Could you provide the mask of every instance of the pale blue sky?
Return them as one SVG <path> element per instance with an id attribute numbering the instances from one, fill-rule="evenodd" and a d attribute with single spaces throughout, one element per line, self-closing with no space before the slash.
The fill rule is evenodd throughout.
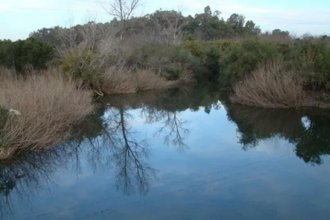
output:
<path id="1" fill-rule="evenodd" d="M 264 31 L 279 28 L 289 31 L 294 34 L 299 35 L 306 33 L 317 35 L 326 34 L 330 34 L 330 0 L 244 0 L 145 0 L 141 0 L 141 4 L 134 16 L 138 16 L 153 12 L 161 8 L 166 10 L 172 9 L 181 11 L 185 15 L 202 12 L 205 6 L 210 5 L 213 10 L 220 10 L 224 19 L 234 12 L 242 14 L 248 19 L 255 21 Z M 52 27 L 57 25 L 68 27 L 74 24 L 85 23 L 90 20 L 101 22 L 110 21 L 111 17 L 107 16 L 100 4 L 106 5 L 110 1 L 102 0 L 4 0 L 0 0 L 0 39 L 11 39 L 13 40 L 26 38 L 31 32 L 44 27 Z"/>

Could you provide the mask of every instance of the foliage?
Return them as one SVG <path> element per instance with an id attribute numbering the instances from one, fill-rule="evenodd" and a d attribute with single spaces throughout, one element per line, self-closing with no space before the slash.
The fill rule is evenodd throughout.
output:
<path id="1" fill-rule="evenodd" d="M 76 79 L 82 80 L 84 85 L 91 88 L 99 89 L 102 78 L 102 68 L 101 57 L 96 53 L 90 50 L 82 50 L 84 51 L 73 52 L 67 55 L 64 59 L 61 65 L 62 71 L 69 77 Z"/>
<path id="2" fill-rule="evenodd" d="M 260 33 L 260 29 L 255 24 L 253 21 L 246 21 L 244 16 L 235 13 L 230 16 L 226 21 L 220 17 L 221 12 L 216 10 L 217 11 L 212 12 L 211 8 L 208 6 L 204 8 L 204 13 L 197 14 L 193 17 L 189 15 L 186 19 L 186 25 L 183 26 L 183 30 L 186 36 L 194 36 L 201 40 L 214 40 L 226 38 L 241 37 L 250 36 L 254 36 Z"/>
<path id="3" fill-rule="evenodd" d="M 307 88 L 315 90 L 330 90 L 330 41 L 326 41 L 325 39 L 312 39 L 310 40 L 302 40 L 296 41 L 294 45 L 291 47 L 289 52 L 286 57 L 288 68 L 294 69 L 302 73 L 300 77 L 304 80 L 304 83 Z"/>
<path id="4" fill-rule="evenodd" d="M 220 73 L 219 80 L 220 84 L 225 85 L 231 85 L 236 82 L 242 80 L 246 75 L 250 73 L 257 68 L 258 64 L 266 62 L 270 60 L 278 58 L 280 55 L 277 46 L 273 43 L 256 39 L 249 39 L 238 42 L 231 42 L 229 46 L 223 51 L 223 55 L 220 60 Z"/>
<path id="5" fill-rule="evenodd" d="M 174 80 L 179 79 L 182 74 L 189 70 L 189 65 L 193 62 L 193 58 L 191 54 L 186 50 L 180 46 L 171 45 L 173 46 L 153 44 L 143 46 L 143 47 L 134 51 L 128 59 L 128 65 L 140 69 L 148 69 L 152 70 L 159 75 L 169 80 Z"/>
<path id="6" fill-rule="evenodd" d="M 31 67 L 34 69 L 41 69 L 45 68 L 48 62 L 53 58 L 54 54 L 54 49 L 48 44 L 33 38 L 29 38 L 25 40 L 19 40 L 14 42 L 7 40 L 0 41 L 0 65 L 4 66 L 8 68 L 15 68 L 16 71 L 21 72 L 25 70 L 25 68 Z"/>
<path id="7" fill-rule="evenodd" d="M 190 66 L 191 70 L 194 74 L 198 81 L 202 82 L 203 81 L 209 81 L 213 82 L 217 80 L 220 68 L 220 61 L 221 53 L 220 49 L 222 46 L 222 42 L 211 41 L 207 42 L 199 41 L 194 39 L 190 39 L 183 43 L 183 47 L 187 50 L 192 54 L 194 59 Z"/>

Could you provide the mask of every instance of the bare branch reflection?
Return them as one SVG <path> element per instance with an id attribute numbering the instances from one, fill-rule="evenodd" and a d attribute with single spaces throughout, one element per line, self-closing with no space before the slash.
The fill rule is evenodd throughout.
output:
<path id="1" fill-rule="evenodd" d="M 73 139 L 69 142 L 59 147 L 55 147 L 44 151 L 34 152 L 27 152 L 14 160 L 4 162 L 0 164 L 0 216 L 10 215 L 18 207 L 14 207 L 12 201 L 14 197 L 27 201 L 33 197 L 34 193 L 46 186 L 51 182 L 54 175 L 59 169 L 71 169 L 78 175 L 84 171 L 82 164 L 87 162 L 89 167 L 95 172 L 100 169 L 114 169 L 115 174 L 115 186 L 126 194 L 130 194 L 136 191 L 142 194 L 147 193 L 149 189 L 151 180 L 156 177 L 156 171 L 146 163 L 149 153 L 149 149 L 145 140 L 140 141 L 135 138 L 135 134 L 129 126 L 129 116 L 124 109 L 111 108 L 104 113 L 105 109 L 100 112 L 103 117 L 99 116 L 85 119 L 86 121 L 79 125 L 77 132 L 73 131 Z M 84 129 L 85 125 L 88 129 Z"/>
<path id="2" fill-rule="evenodd" d="M 188 147 L 187 146 L 184 142 L 186 135 L 190 133 L 189 129 L 185 128 L 184 125 L 188 122 L 179 118 L 179 117 L 176 112 L 167 112 L 166 117 L 162 120 L 163 125 L 164 126 L 160 128 L 157 133 L 160 135 L 163 134 L 164 136 L 164 143 L 168 145 L 171 144 L 178 147 L 180 150 L 184 150 Z"/>
<path id="3" fill-rule="evenodd" d="M 51 176 L 61 164 L 65 162 L 68 158 L 65 153 L 66 149 L 64 148 L 56 148 L 41 152 L 30 152 L 29 154 L 21 155 L 20 157 L 13 160 L 0 163 L 0 216 L 7 214 L 11 214 L 15 207 L 13 207 L 12 203 L 12 199 L 13 195 L 17 196 L 24 200 L 28 200 L 33 194 L 37 190 L 42 187 L 40 181 L 47 183 L 51 181 Z"/>
<path id="4" fill-rule="evenodd" d="M 111 111 L 118 111 L 110 114 L 111 121 L 114 122 L 109 128 L 113 135 L 115 135 L 118 141 L 114 142 L 114 153 L 113 155 L 115 164 L 118 169 L 117 176 L 117 188 L 122 189 L 125 193 L 129 194 L 134 192 L 136 186 L 140 193 L 144 193 L 148 192 L 150 179 L 154 177 L 155 173 L 154 169 L 153 169 L 144 162 L 144 159 L 147 159 L 149 154 L 149 149 L 147 144 L 145 140 L 138 141 L 133 138 L 133 133 L 127 122 L 127 118 L 131 118 L 122 107 L 118 109 L 114 109 Z"/>

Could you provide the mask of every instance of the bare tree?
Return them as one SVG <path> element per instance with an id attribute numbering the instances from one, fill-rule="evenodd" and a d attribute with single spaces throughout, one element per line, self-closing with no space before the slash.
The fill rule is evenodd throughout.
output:
<path id="1" fill-rule="evenodd" d="M 141 0 L 113 0 L 109 7 L 104 7 L 104 8 L 108 14 L 117 18 L 121 20 L 119 21 L 127 21 L 132 15 L 134 11 L 137 7 L 140 1 Z"/>
<path id="2" fill-rule="evenodd" d="M 112 0 L 112 4 L 111 2 L 109 6 L 102 5 L 102 6 L 107 13 L 111 16 L 113 16 L 121 21 L 122 29 L 123 27 L 122 31 L 124 30 L 126 26 L 126 22 L 130 19 L 134 11 L 135 11 L 139 4 L 140 0 Z M 122 35 L 121 33 L 121 39 L 122 37 L 123 33 Z"/>

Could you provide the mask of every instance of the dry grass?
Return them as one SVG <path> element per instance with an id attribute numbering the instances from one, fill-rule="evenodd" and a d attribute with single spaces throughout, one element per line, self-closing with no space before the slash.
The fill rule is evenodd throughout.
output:
<path id="1" fill-rule="evenodd" d="M 303 88 L 302 83 L 294 79 L 290 73 L 284 73 L 280 71 L 281 65 L 279 62 L 271 62 L 260 66 L 257 70 L 253 72 L 251 76 L 247 78 L 242 82 L 235 85 L 233 89 L 234 90 L 234 94 L 231 98 L 232 101 L 237 102 L 248 105 L 266 107 L 277 107 L 284 108 L 304 106 L 308 106 L 312 104 L 306 93 Z"/>
<path id="2" fill-rule="evenodd" d="M 26 79 L 10 77 L 2 77 L 0 80 L 0 106 L 5 109 L 16 109 L 21 115 L 9 114 L 6 121 L 0 130 L 0 159 L 4 159 L 22 150 L 34 150 L 52 146 L 57 144 L 64 140 L 69 135 L 71 126 L 83 118 L 92 111 L 92 96 L 91 92 L 82 90 L 77 87 L 76 83 L 71 80 L 62 77 L 54 71 L 50 71 L 41 75 L 33 75 Z"/>
<path id="3" fill-rule="evenodd" d="M 122 94 L 135 93 L 141 91 L 151 90 L 158 89 L 162 89 L 171 87 L 175 83 L 167 80 L 155 74 L 151 71 L 147 70 L 143 70 L 138 72 L 134 72 L 120 68 L 112 68 L 107 71 L 104 75 L 102 86 L 102 91 L 107 94 Z"/>

